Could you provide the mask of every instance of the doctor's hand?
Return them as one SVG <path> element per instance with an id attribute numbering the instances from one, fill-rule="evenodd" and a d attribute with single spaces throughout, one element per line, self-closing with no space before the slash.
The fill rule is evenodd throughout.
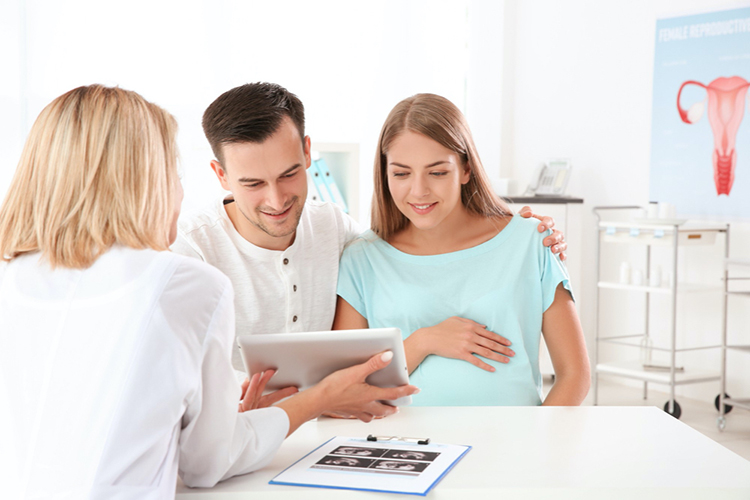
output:
<path id="1" fill-rule="evenodd" d="M 287 412 L 289 420 L 289 435 L 304 422 L 325 413 L 344 415 L 351 415 L 367 423 L 374 418 L 387 416 L 396 412 L 398 408 L 379 402 L 386 400 L 394 400 L 418 393 L 419 389 L 411 385 L 406 385 L 390 388 L 380 388 L 368 384 L 364 381 L 371 374 L 383 368 L 389 364 L 393 356 L 393 352 L 387 351 L 374 356 L 364 363 L 332 373 L 316 385 L 292 397 L 280 402 L 277 406 Z"/>
<path id="2" fill-rule="evenodd" d="M 565 252 L 567 249 L 567 244 L 563 233 L 554 228 L 555 223 L 552 217 L 534 214 L 530 207 L 525 206 L 519 211 L 519 215 L 525 218 L 535 218 L 541 221 L 537 228 L 539 232 L 543 232 L 550 228 L 554 232 L 543 240 L 543 244 L 551 249 L 554 254 L 559 254 L 560 260 L 564 261 L 567 257 Z"/>
<path id="3" fill-rule="evenodd" d="M 508 363 L 510 358 L 516 353 L 508 347 L 512 343 L 507 339 L 485 328 L 487 327 L 469 319 L 454 316 L 434 326 L 418 329 L 404 341 L 408 366 L 411 373 L 430 353 L 444 357 L 463 360 L 487 371 L 494 372 L 495 368 L 481 360 L 478 356 L 504 363 Z"/>
<path id="4" fill-rule="evenodd" d="M 351 416 L 366 422 L 395 413 L 397 408 L 381 402 L 387 400 L 394 400 L 420 392 L 416 387 L 409 385 L 391 388 L 381 388 L 367 384 L 365 381 L 368 376 L 386 366 L 391 362 L 394 354 L 390 351 L 386 351 L 371 358 L 365 363 L 335 372 L 324 379 L 315 388 L 321 392 L 321 399 L 324 403 L 324 413 L 328 415 L 334 415 L 346 418 Z"/>
<path id="5" fill-rule="evenodd" d="M 263 395 L 264 390 L 267 383 L 276 372 L 275 370 L 268 370 L 253 374 L 251 378 L 246 378 L 242 385 L 241 397 L 238 410 L 240 413 L 254 409 L 268 407 L 298 392 L 296 387 L 288 387 Z"/>

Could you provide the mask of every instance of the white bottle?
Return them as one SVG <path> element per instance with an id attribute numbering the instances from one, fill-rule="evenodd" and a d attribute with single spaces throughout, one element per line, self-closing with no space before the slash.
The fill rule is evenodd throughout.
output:
<path id="1" fill-rule="evenodd" d="M 651 364 L 652 360 L 652 350 L 653 344 L 651 339 L 649 336 L 645 336 L 641 339 L 640 346 L 640 358 L 641 364 L 645 366 Z"/>
<path id="2" fill-rule="evenodd" d="M 644 275 L 643 271 L 639 269 L 636 269 L 632 271 L 632 284 L 636 286 L 642 286 L 644 283 Z"/>
<path id="3" fill-rule="evenodd" d="M 674 219 L 676 215 L 676 208 L 674 204 L 668 203 L 658 203 L 658 219 Z"/>
<path id="4" fill-rule="evenodd" d="M 626 284 L 626 285 L 631 283 L 631 268 L 629 262 L 622 262 L 620 268 L 620 278 L 619 280 L 621 284 Z"/>
<path id="5" fill-rule="evenodd" d="M 664 271 L 662 275 L 662 286 L 668 288 L 672 288 L 672 287 L 674 283 L 672 273 L 669 271 Z"/>
<path id="6" fill-rule="evenodd" d="M 662 266 L 655 266 L 650 270 L 649 281 L 649 287 L 660 287 L 662 278 Z"/>

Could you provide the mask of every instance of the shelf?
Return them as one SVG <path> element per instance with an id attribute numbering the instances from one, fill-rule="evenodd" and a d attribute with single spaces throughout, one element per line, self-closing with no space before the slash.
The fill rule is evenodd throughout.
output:
<path id="1" fill-rule="evenodd" d="M 727 363 L 726 351 L 739 351 L 750 352 L 750 344 L 738 344 L 732 345 L 726 344 L 727 329 L 726 325 L 727 319 L 727 308 L 729 301 L 728 296 L 741 296 L 750 297 L 750 291 L 744 290 L 726 290 L 724 317 L 724 355 L 722 359 L 722 380 L 721 391 L 725 391 Z M 724 260 L 727 279 L 727 289 L 730 285 L 734 288 L 746 288 L 746 283 L 750 278 L 745 276 L 729 276 L 730 272 L 734 273 L 739 270 L 741 274 L 746 274 L 750 265 L 750 259 L 740 258 L 728 258 Z M 750 398 L 738 398 L 724 397 L 723 403 L 739 409 L 750 410 Z M 723 431 L 725 423 L 724 413 L 723 411 L 719 421 L 719 429 Z"/>
<path id="2" fill-rule="evenodd" d="M 314 142 L 312 146 L 312 154 L 314 159 L 323 158 L 326 162 L 335 181 L 345 200 L 351 217 L 359 222 L 359 202 L 360 198 L 359 187 L 359 145 L 354 143 L 336 143 Z"/>
<path id="3" fill-rule="evenodd" d="M 642 229 L 646 231 L 665 230 L 674 231 L 675 224 L 641 223 L 624 221 L 599 221 L 599 227 L 603 229 L 611 227 L 618 229 Z M 716 232 L 725 231 L 728 225 L 721 223 L 688 222 L 679 226 L 679 232 Z M 732 259 L 733 261 L 750 262 L 750 259 Z"/>
<path id="4" fill-rule="evenodd" d="M 750 410 L 750 399 L 744 398 L 740 399 L 736 398 L 724 398 L 724 405 L 730 405 L 734 407 Z"/>
<path id="5" fill-rule="evenodd" d="M 690 247 L 704 246 L 703 254 L 722 252 L 722 256 L 709 257 L 723 264 L 726 256 L 730 224 L 670 219 L 626 218 L 630 214 L 609 212 L 608 219 L 616 219 L 621 216 L 620 220 L 603 220 L 601 210 L 628 210 L 642 207 L 625 206 L 621 207 L 597 207 L 593 210 L 597 218 L 597 291 L 605 289 L 641 293 L 646 300 L 644 316 L 646 333 L 653 329 L 652 310 L 663 316 L 669 314 L 669 336 L 672 340 L 667 347 L 647 346 L 642 344 L 652 342 L 654 331 L 649 335 L 618 336 L 615 331 L 604 337 L 601 320 L 597 314 L 596 329 L 597 347 L 600 340 L 620 349 L 606 349 L 607 353 L 620 352 L 622 357 L 629 356 L 632 361 L 600 362 L 598 349 L 593 371 L 597 375 L 609 375 L 669 386 L 673 390 L 676 385 L 722 381 L 721 369 L 706 369 L 701 365 L 673 372 L 667 367 L 650 367 L 646 369 L 638 359 L 636 347 L 643 356 L 651 352 L 671 355 L 658 360 L 674 362 L 676 354 L 691 351 L 719 350 L 725 354 L 724 344 L 690 346 L 688 340 L 683 340 L 678 329 L 678 306 L 684 306 L 685 293 L 716 293 L 725 303 L 728 284 L 723 279 L 726 275 L 697 283 L 681 281 L 679 261 L 691 254 Z M 654 272 L 653 255 L 671 255 L 667 269 L 672 279 L 650 287 L 647 272 L 634 275 L 647 278 L 637 285 L 619 283 L 615 269 L 609 268 L 602 273 L 602 260 L 605 250 L 613 251 L 616 244 L 621 246 L 616 250 L 645 254 L 645 269 Z M 706 329 L 701 338 L 702 345 L 714 338 L 713 329 Z M 669 297 L 668 305 L 655 298 L 651 300 L 651 294 Z M 598 395 L 595 391 L 593 404 L 597 404 Z M 732 287 L 741 290 L 743 285 L 738 284 Z M 722 331 L 717 330 L 716 337 L 721 338 Z M 621 245 L 630 245 L 631 249 L 623 249 Z M 689 344 L 678 349 L 680 343 Z M 644 385 L 644 398 L 648 390 Z M 622 350 L 631 347 L 627 353 Z M 651 337 L 650 341 L 641 339 Z"/>
<path id="6" fill-rule="evenodd" d="M 620 290 L 665 294 L 671 294 L 673 289 L 666 287 L 653 287 L 645 285 L 628 285 L 615 282 L 608 282 L 602 281 L 597 284 L 599 288 L 615 289 Z M 695 283 L 678 283 L 677 290 L 679 292 L 691 293 L 700 292 L 723 291 L 721 286 L 708 285 Z"/>
<path id="7" fill-rule="evenodd" d="M 728 277 L 728 288 L 735 288 L 732 290 L 727 290 L 726 295 L 750 297 L 750 290 L 747 289 L 750 284 L 750 277 L 745 274 L 750 271 L 750 266 L 750 259 L 734 258 L 727 258 L 725 261 L 725 265 L 727 272 L 742 274 L 742 275 Z"/>
<path id="8" fill-rule="evenodd" d="M 667 294 L 671 294 L 671 288 L 659 287 L 654 287 L 643 285 L 628 285 L 615 282 L 606 282 L 602 281 L 597 284 L 599 288 L 623 290 L 643 292 Z"/>
<path id="9" fill-rule="evenodd" d="M 548 196 L 539 195 L 535 196 L 500 196 L 510 203 L 521 204 L 581 204 L 585 201 L 581 198 L 569 196 Z"/>
<path id="10" fill-rule="evenodd" d="M 629 342 L 622 339 L 635 338 L 642 338 L 646 336 L 643 334 L 639 334 L 637 335 L 620 336 L 610 337 L 600 337 L 596 340 L 600 342 L 638 348 L 644 348 L 643 343 Z M 718 344 L 716 345 L 707 345 L 694 347 L 680 348 L 675 348 L 674 352 L 683 352 L 704 350 L 717 349 L 721 349 L 722 345 Z M 660 352 L 672 352 L 672 348 L 665 347 L 651 346 L 647 349 Z M 740 349 L 746 349 L 750 350 L 750 346 L 740 346 Z"/>
<path id="11" fill-rule="evenodd" d="M 676 225 L 658 224 L 644 224 L 629 222 L 610 222 L 604 221 L 599 223 L 599 230 L 603 233 L 602 242 L 626 244 L 636 244 L 656 246 L 673 246 Z M 715 244 L 717 234 L 727 230 L 727 225 L 687 223 L 677 228 L 679 246 L 711 245 Z"/>
<path id="12" fill-rule="evenodd" d="M 608 374 L 650 382 L 669 385 L 671 382 L 670 372 L 664 371 L 645 370 L 640 362 L 636 361 L 627 361 L 623 362 L 601 363 L 596 365 L 596 372 L 600 374 Z M 689 384 L 694 383 L 716 381 L 720 380 L 720 373 L 716 371 L 685 370 L 687 371 L 675 373 L 675 385 Z"/>
<path id="13" fill-rule="evenodd" d="M 643 348 L 643 345 L 641 343 L 629 342 L 622 340 L 619 337 L 603 338 L 600 337 L 597 341 L 611 344 L 629 346 L 627 347 Z M 660 348 L 655 350 L 661 350 Z"/>

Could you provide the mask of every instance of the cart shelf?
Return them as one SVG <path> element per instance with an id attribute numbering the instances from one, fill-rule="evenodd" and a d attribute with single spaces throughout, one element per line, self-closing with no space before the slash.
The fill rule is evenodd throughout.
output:
<path id="1" fill-rule="evenodd" d="M 602 288 L 643 292 L 662 294 L 672 294 L 672 289 L 668 287 L 655 287 L 643 285 L 632 285 L 613 282 L 600 281 L 597 285 Z M 695 283 L 678 283 L 677 290 L 679 292 L 691 293 L 702 292 L 718 292 L 724 289 L 720 286 Z M 750 296 L 750 292 L 739 292 L 746 293 Z"/>
<path id="2" fill-rule="evenodd" d="M 721 389 L 715 404 L 719 412 L 719 416 L 717 420 L 717 425 L 720 431 L 724 431 L 726 424 L 726 419 L 725 414 L 735 407 L 750 411 L 750 398 L 733 398 L 726 394 L 727 366 L 727 359 L 726 352 L 730 350 L 739 351 L 750 352 L 750 345 L 746 344 L 738 344 L 730 345 L 727 341 L 728 337 L 727 326 L 728 302 L 725 301 L 722 338 L 721 383 Z M 739 269 L 745 272 L 750 272 L 750 259 L 728 258 L 725 261 L 725 298 L 731 296 L 739 296 L 750 297 L 750 291 L 744 290 L 729 290 L 729 282 L 747 282 L 750 278 L 745 277 L 738 277 L 730 276 L 730 270 L 735 271 Z"/>
<path id="3" fill-rule="evenodd" d="M 661 220 L 632 218 L 627 221 L 613 220 L 620 216 L 636 216 L 647 212 L 641 206 L 616 207 L 594 207 L 594 213 L 598 220 L 596 227 L 597 237 L 597 309 L 601 294 L 612 290 L 619 291 L 638 292 L 643 294 L 645 309 L 643 334 L 633 335 L 602 335 L 607 329 L 601 326 L 601 310 L 597 311 L 595 352 L 594 357 L 594 404 L 598 403 L 598 375 L 618 376 L 643 381 L 645 400 L 648 382 L 669 385 L 670 397 L 664 409 L 676 418 L 680 417 L 681 410 L 675 398 L 675 387 L 679 385 L 718 381 L 722 380 L 722 372 L 690 369 L 676 371 L 677 353 L 709 349 L 720 349 L 725 353 L 725 341 L 712 345 L 678 347 L 677 315 L 678 305 L 678 295 L 685 293 L 718 293 L 725 301 L 727 288 L 726 275 L 723 281 L 717 278 L 716 283 L 680 283 L 678 261 L 681 247 L 707 246 L 722 242 L 724 258 L 728 256 L 729 225 L 673 219 Z M 649 276 L 652 262 L 652 253 L 657 246 L 671 248 L 671 257 L 668 271 L 673 279 L 668 286 L 653 287 L 646 283 L 635 285 L 603 280 L 601 276 L 602 251 L 605 245 L 634 245 L 643 249 L 646 263 L 644 277 Z M 647 360 L 652 350 L 668 353 L 669 365 L 663 369 L 644 368 L 643 363 L 633 361 L 601 362 L 599 357 L 599 343 L 603 343 L 647 349 Z M 658 295 L 666 296 L 671 304 L 666 311 L 669 315 L 668 346 L 654 347 L 650 343 L 651 334 L 650 313 L 651 301 Z M 717 341 L 722 330 L 717 329 Z"/>
<path id="4" fill-rule="evenodd" d="M 599 337 L 598 341 L 602 343 L 607 343 L 627 346 L 631 347 L 644 348 L 643 342 L 637 342 L 627 341 L 630 339 L 643 339 L 649 336 L 645 334 L 634 334 L 632 335 L 621 335 L 605 337 Z M 652 345 L 648 347 L 649 350 L 665 352 L 682 352 L 715 349 L 720 349 L 723 347 L 720 343 L 715 345 L 709 345 L 685 347 L 683 348 L 661 347 Z M 740 346 L 737 348 L 750 350 L 750 346 Z"/>
<path id="5" fill-rule="evenodd" d="M 671 373 L 667 370 L 661 370 L 645 369 L 641 363 L 637 361 L 620 361 L 622 362 L 600 363 L 596 365 L 596 371 L 601 374 L 609 374 L 649 382 L 667 385 L 671 385 Z M 675 376 L 674 385 L 680 385 L 703 382 L 720 381 L 720 371 L 686 370 L 684 371 L 676 371 Z"/>
<path id="6" fill-rule="evenodd" d="M 750 398 L 728 398 L 724 397 L 724 404 L 739 408 L 745 409 L 746 410 L 750 410 Z"/>

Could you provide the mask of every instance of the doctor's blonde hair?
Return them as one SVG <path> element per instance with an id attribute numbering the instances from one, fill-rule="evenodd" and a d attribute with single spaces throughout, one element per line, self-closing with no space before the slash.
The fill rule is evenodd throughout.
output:
<path id="1" fill-rule="evenodd" d="M 175 187 L 178 182 L 176 136 L 177 125 L 172 115 L 134 92 L 100 85 L 92 85 L 74 89 L 55 99 L 42 111 L 32 127 L 26 142 L 16 171 L 0 210 L 0 256 L 5 262 L 23 254 L 39 251 L 52 267 L 87 268 L 115 244 L 140 249 L 168 250 L 169 232 L 174 214 Z"/>
<path id="2" fill-rule="evenodd" d="M 438 95 L 424 93 L 415 95 L 401 101 L 392 109 L 385 122 L 380 133 L 374 165 L 374 189 L 371 213 L 371 229 L 386 242 L 392 236 L 405 228 L 409 222 L 408 218 L 400 212 L 392 197 L 388 186 L 387 165 L 387 155 L 389 147 L 397 136 L 406 130 L 424 135 L 456 153 L 470 170 L 470 180 L 461 187 L 461 197 L 462 203 L 470 213 L 491 217 L 502 217 L 513 215 L 510 207 L 493 192 L 476 149 L 468 124 L 462 112 L 449 100 Z"/>

